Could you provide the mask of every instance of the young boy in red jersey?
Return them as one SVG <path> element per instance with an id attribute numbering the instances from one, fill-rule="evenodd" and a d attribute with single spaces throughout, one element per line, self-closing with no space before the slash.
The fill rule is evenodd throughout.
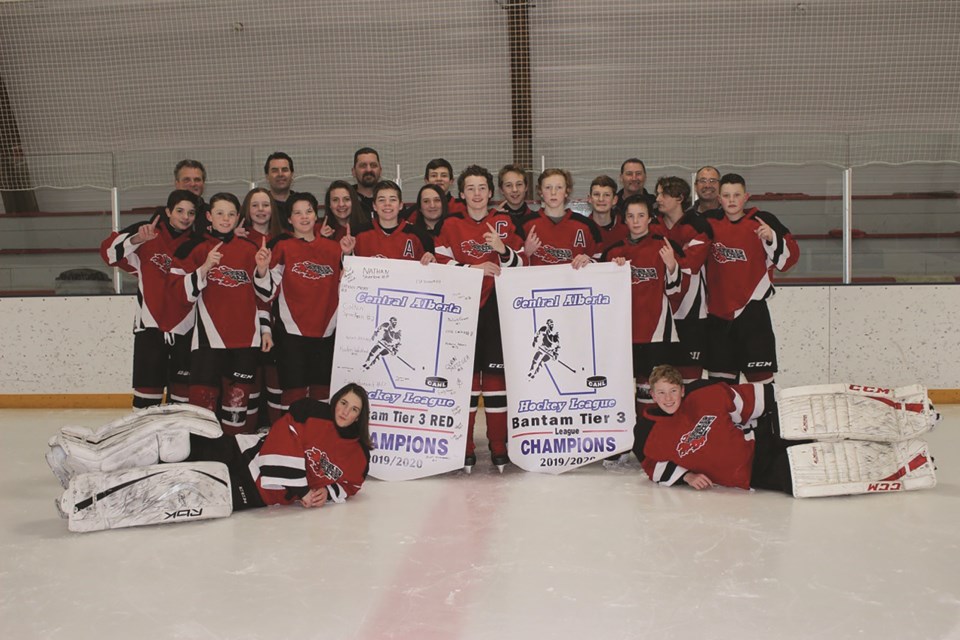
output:
<path id="1" fill-rule="evenodd" d="M 551 168 L 544 171 L 538 178 L 538 190 L 541 195 L 542 206 L 539 212 L 529 214 L 521 220 L 521 234 L 525 237 L 524 251 L 531 266 L 571 263 L 577 269 L 599 258 L 602 238 L 599 227 L 591 220 L 571 210 L 566 206 L 573 187 L 572 175 L 566 170 Z"/>
<path id="2" fill-rule="evenodd" d="M 525 216 L 534 212 L 527 203 L 527 178 L 523 168 L 515 164 L 508 164 L 501 168 L 498 174 L 498 186 L 504 198 L 497 207 L 497 211 L 509 214 L 514 221 L 519 226 L 520 222 Z"/>
<path id="3" fill-rule="evenodd" d="M 590 218 L 599 227 L 601 234 L 601 250 L 605 251 L 628 236 L 628 232 L 619 211 L 614 210 L 617 203 L 617 184 L 612 178 L 606 175 L 597 176 L 591 183 L 588 201 L 591 208 Z"/>
<path id="4" fill-rule="evenodd" d="M 629 196 L 624 205 L 624 213 L 629 236 L 606 251 L 602 259 L 622 266 L 629 261 L 631 272 L 633 366 L 636 388 L 637 415 L 642 412 L 644 405 L 651 402 L 648 375 L 654 366 L 679 362 L 682 356 L 668 298 L 680 292 L 681 274 L 678 259 L 683 254 L 671 241 L 651 231 L 651 217 L 646 198 L 640 195 Z"/>
<path id="5" fill-rule="evenodd" d="M 772 270 L 786 271 L 799 260 L 799 248 L 789 231 L 773 214 L 753 208 L 744 208 L 749 199 L 743 177 L 737 174 L 726 174 L 721 178 L 719 187 L 722 213 L 715 211 L 707 217 L 713 236 L 706 271 L 707 309 L 707 344 L 705 364 L 709 377 L 736 382 L 742 372 L 749 382 L 771 382 L 777 369 L 776 342 L 766 301 L 774 292 L 771 275 Z"/>
<path id="6" fill-rule="evenodd" d="M 452 214 L 445 220 L 435 244 L 437 257 L 439 261 L 482 269 L 484 273 L 481 295 L 476 342 L 465 468 L 469 472 L 476 463 L 473 433 L 479 399 L 482 394 L 484 401 L 488 439 L 494 465 L 501 470 L 509 461 L 507 454 L 507 406 L 502 346 L 498 310 L 493 278 L 504 268 L 521 266 L 522 243 L 512 220 L 508 214 L 487 210 L 493 191 L 493 176 L 486 168 L 473 165 L 466 168 L 458 177 L 458 187 L 468 209 L 465 214 Z"/>
<path id="7" fill-rule="evenodd" d="M 188 301 L 196 304 L 197 324 L 193 334 L 189 394 L 189 403 L 217 412 L 224 431 L 233 434 L 245 431 L 249 396 L 252 389 L 261 337 L 257 298 L 269 300 L 273 292 L 269 274 L 270 252 L 264 237 L 259 247 L 246 238 L 237 237 L 234 232 L 239 222 L 240 203 L 232 193 L 218 193 L 211 198 L 206 216 L 211 232 L 179 247 L 171 274 L 178 278 L 170 281 Z"/>
<path id="8" fill-rule="evenodd" d="M 429 236 L 420 233 L 414 226 L 399 218 L 403 205 L 401 188 L 393 181 L 381 181 L 373 189 L 373 206 L 375 214 L 373 228 L 362 231 L 355 236 L 355 245 L 352 252 L 356 256 L 412 260 L 419 260 L 424 265 L 435 261 L 433 253 L 433 241 Z"/>
<path id="9" fill-rule="evenodd" d="M 688 210 L 691 190 L 689 184 L 680 177 L 661 177 L 656 184 L 656 198 L 659 214 L 654 231 L 671 240 L 682 248 L 684 254 L 679 260 L 683 276 L 681 293 L 671 298 L 676 326 L 681 346 L 687 357 L 677 363 L 685 381 L 690 382 L 701 378 L 703 371 L 702 359 L 706 346 L 706 297 L 704 289 L 703 267 L 708 255 L 712 231 L 708 223 L 694 210 Z"/>
<path id="10" fill-rule="evenodd" d="M 158 210 L 149 221 L 140 222 L 111 235 L 102 242 L 100 249 L 102 259 L 110 266 L 118 267 L 136 276 L 138 280 L 138 303 L 134 326 L 133 386 L 134 390 L 133 407 L 139 409 L 161 404 L 166 387 L 168 402 L 188 402 L 190 337 L 194 324 L 193 305 L 171 299 L 168 283 L 173 257 L 179 247 L 188 241 L 201 200 L 191 191 L 179 189 L 169 193 L 166 207 Z"/>

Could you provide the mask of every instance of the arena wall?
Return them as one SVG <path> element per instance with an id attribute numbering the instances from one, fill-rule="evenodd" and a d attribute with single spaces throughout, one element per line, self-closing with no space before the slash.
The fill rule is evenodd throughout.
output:
<path id="1" fill-rule="evenodd" d="M 891 386 L 920 382 L 940 391 L 939 400 L 955 400 L 960 388 L 960 342 L 956 336 L 955 319 L 960 313 L 960 287 L 948 285 L 875 286 L 783 286 L 770 303 L 779 343 L 780 371 L 778 381 L 785 386 L 846 381 Z M 134 296 L 0 298 L 0 330 L 6 338 L 0 357 L 0 406 L 126 406 L 129 402 L 133 339 L 131 334 L 135 305 Z"/>

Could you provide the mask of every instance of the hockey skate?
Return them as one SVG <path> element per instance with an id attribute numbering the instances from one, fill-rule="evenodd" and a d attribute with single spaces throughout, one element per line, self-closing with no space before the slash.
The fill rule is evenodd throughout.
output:
<path id="1" fill-rule="evenodd" d="M 467 454 L 465 457 L 464 465 L 463 469 L 466 474 L 471 474 L 474 467 L 476 465 L 477 459 L 475 454 Z"/>
<path id="2" fill-rule="evenodd" d="M 502 474 L 506 466 L 510 461 L 507 453 L 502 454 L 492 454 L 492 462 L 499 472 Z"/>

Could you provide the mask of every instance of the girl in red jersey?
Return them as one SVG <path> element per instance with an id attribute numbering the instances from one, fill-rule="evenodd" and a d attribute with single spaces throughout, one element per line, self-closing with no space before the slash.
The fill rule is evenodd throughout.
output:
<path id="1" fill-rule="evenodd" d="M 230 434 L 245 431 L 248 401 L 255 373 L 261 337 L 257 298 L 268 301 L 273 293 L 269 272 L 271 252 L 264 237 L 259 247 L 247 238 L 239 238 L 233 233 L 239 222 L 239 202 L 233 194 L 219 193 L 211 198 L 206 217 L 211 229 L 207 234 L 181 246 L 177 251 L 172 284 L 186 300 L 196 304 L 197 325 L 192 342 L 189 397 L 191 403 L 217 412 L 224 430 Z"/>
<path id="2" fill-rule="evenodd" d="M 121 231 L 112 233 L 101 245 L 101 257 L 110 266 L 118 267 L 136 276 L 138 280 L 138 305 L 134 323 L 133 408 L 144 408 L 162 403 L 165 387 L 168 402 L 186 402 L 189 379 L 190 338 L 194 322 L 192 305 L 179 302 L 169 296 L 168 279 L 175 251 L 189 239 L 200 201 L 196 195 L 186 190 L 175 190 L 169 194 L 165 208 L 160 208 L 149 221 L 137 223 Z"/>
<path id="3" fill-rule="evenodd" d="M 320 231 L 321 235 L 339 241 L 346 233 L 347 225 L 351 228 L 354 235 L 369 227 L 371 223 L 370 217 L 361 206 L 360 201 L 352 185 L 342 180 L 334 180 L 325 192 L 324 203 L 326 215 Z"/>
<path id="4" fill-rule="evenodd" d="M 419 189 L 416 205 L 417 216 L 412 225 L 423 234 L 435 239 L 439 234 L 443 221 L 449 214 L 447 199 L 443 190 L 440 186 L 433 184 L 425 184 Z"/>
<path id="5" fill-rule="evenodd" d="M 273 341 L 270 303 L 258 300 L 258 313 L 260 322 L 261 344 L 256 373 L 249 399 L 247 414 L 247 430 L 252 431 L 258 428 L 269 428 L 281 415 L 282 400 Z M 259 247 L 265 239 L 268 243 L 283 232 L 279 207 L 267 188 L 257 187 L 248 192 L 240 208 L 241 223 L 236 232 L 239 236 L 241 228 L 246 231 L 246 237 Z"/>
<path id="6" fill-rule="evenodd" d="M 375 214 L 372 228 L 361 231 L 355 237 L 355 245 L 352 252 L 357 256 L 412 260 L 418 260 L 425 265 L 435 261 L 433 253 L 433 243 L 430 237 L 419 232 L 413 225 L 401 220 L 399 216 L 403 206 L 402 193 L 399 186 L 391 181 L 381 181 L 373 189 L 373 206 Z M 348 242 L 349 233 L 344 239 Z"/>
<path id="7" fill-rule="evenodd" d="M 291 196 L 291 211 L 288 221 L 293 233 L 282 235 L 273 241 L 271 275 L 276 293 L 274 320 L 278 353 L 278 369 L 282 390 L 282 404 L 286 407 L 301 398 L 324 399 L 328 397 L 333 357 L 333 348 L 342 254 L 351 251 L 355 242 L 349 234 L 349 224 L 344 230 L 348 233 L 338 242 L 321 236 L 316 226 L 318 201 L 311 193 L 302 192 Z"/>
<path id="8" fill-rule="evenodd" d="M 625 201 L 624 213 L 629 236 L 606 251 L 602 260 L 614 262 L 621 266 L 629 262 L 631 271 L 633 366 L 636 385 L 637 415 L 641 413 L 645 404 L 651 403 L 648 376 L 655 365 L 678 363 L 682 358 L 668 297 L 680 293 L 681 277 L 677 254 L 683 255 L 667 238 L 650 232 L 651 217 L 646 198 L 635 194 Z"/>
<path id="9" fill-rule="evenodd" d="M 581 267 L 600 257 L 602 242 L 600 230 L 594 222 L 566 207 L 573 184 L 571 174 L 565 170 L 553 168 L 544 171 L 538 178 L 538 189 L 541 195 L 542 206 L 539 212 L 529 214 L 520 221 L 521 233 L 525 236 L 524 249 L 530 265 L 543 265 L 569 263 L 576 269 Z"/>
<path id="10" fill-rule="evenodd" d="M 511 219 L 508 214 L 487 210 L 493 191 L 493 177 L 487 169 L 473 165 L 464 170 L 458 178 L 458 189 L 467 206 L 466 214 L 452 214 L 445 220 L 435 244 L 437 257 L 440 261 L 482 269 L 484 273 L 479 312 L 465 462 L 465 469 L 469 472 L 476 462 L 473 432 L 480 396 L 484 397 L 488 439 L 494 465 L 501 470 L 509 461 L 507 454 L 507 407 L 501 333 L 493 278 L 499 274 L 502 267 L 521 266 L 522 242 Z"/>

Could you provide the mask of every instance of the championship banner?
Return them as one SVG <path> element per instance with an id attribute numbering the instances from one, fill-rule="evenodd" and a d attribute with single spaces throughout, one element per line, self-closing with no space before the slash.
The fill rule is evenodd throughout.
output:
<path id="1" fill-rule="evenodd" d="M 423 266 L 419 262 L 347 256 L 344 261 L 341 281 L 331 390 L 337 390 L 350 381 L 358 383 L 370 392 L 370 435 L 375 448 L 371 453 L 369 475 L 382 480 L 409 480 L 462 469 L 465 455 L 473 364 L 482 274 L 482 270 L 434 264 Z"/>
<path id="2" fill-rule="evenodd" d="M 635 416 L 632 355 L 630 267 L 603 262 L 575 270 L 569 264 L 504 269 L 495 281 L 501 326 L 508 400 L 508 452 L 511 461 L 524 470 L 557 474 L 631 449 Z"/>

